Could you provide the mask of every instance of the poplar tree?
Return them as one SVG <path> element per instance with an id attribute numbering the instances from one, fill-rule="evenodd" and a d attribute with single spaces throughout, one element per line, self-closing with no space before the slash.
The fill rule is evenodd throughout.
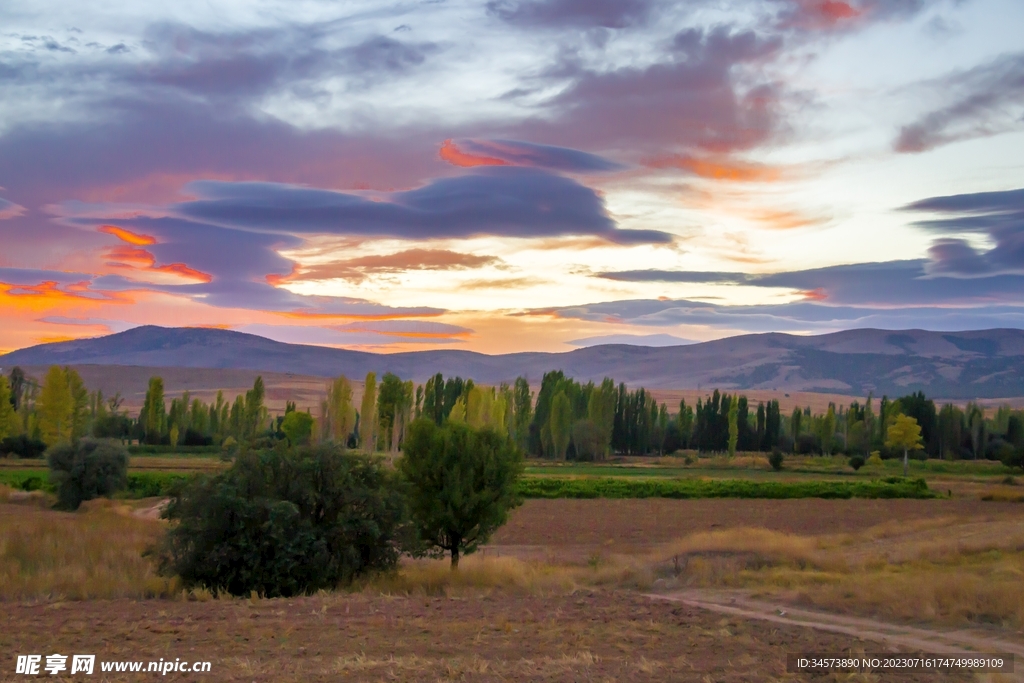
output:
<path id="1" fill-rule="evenodd" d="M 359 417 L 360 423 L 359 435 L 361 448 L 368 453 L 373 453 L 375 449 L 375 439 L 377 428 L 376 403 L 376 373 L 370 372 L 365 376 L 364 389 Z"/>
<path id="2" fill-rule="evenodd" d="M 57 366 L 51 366 L 48 371 L 37 401 L 38 426 L 43 441 L 50 445 L 66 442 L 71 442 L 74 424 L 75 403 L 65 370 Z"/>
<path id="3" fill-rule="evenodd" d="M 739 405 L 737 400 L 732 400 L 730 404 L 728 415 L 728 453 L 730 457 L 735 456 L 739 433 L 738 424 Z"/>
<path id="4" fill-rule="evenodd" d="M 572 419 L 571 405 L 567 396 L 563 391 L 559 391 L 553 398 L 551 403 L 549 423 L 553 449 L 555 458 L 559 460 L 565 459 L 571 435 Z"/>
<path id="5" fill-rule="evenodd" d="M 164 401 L 164 392 L 163 381 L 161 377 L 155 376 L 150 378 L 140 418 L 140 422 L 143 429 L 144 439 L 147 443 L 154 444 L 159 443 L 166 429 L 166 411 Z"/>
<path id="6" fill-rule="evenodd" d="M 20 423 L 13 403 L 7 377 L 0 375 L 0 439 L 17 434 L 20 430 Z"/>

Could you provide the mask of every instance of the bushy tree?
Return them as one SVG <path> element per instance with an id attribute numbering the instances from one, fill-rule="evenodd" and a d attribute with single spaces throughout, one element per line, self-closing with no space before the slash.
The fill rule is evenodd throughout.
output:
<path id="1" fill-rule="evenodd" d="M 38 458 L 42 456 L 46 450 L 46 444 L 40 440 L 32 438 L 25 434 L 18 434 L 20 435 L 7 437 L 0 441 L 0 454 L 6 454 L 16 456 L 22 458 Z"/>
<path id="2" fill-rule="evenodd" d="M 308 444 L 312 435 L 313 423 L 313 417 L 307 412 L 296 411 L 294 410 L 285 415 L 280 427 L 281 431 L 285 435 L 288 440 L 290 445 L 294 447 Z"/>
<path id="3" fill-rule="evenodd" d="M 108 496 L 121 489 L 127 484 L 128 451 L 119 441 L 102 439 L 82 438 L 75 443 L 61 442 L 50 448 L 47 454 L 51 482 L 56 486 L 58 499 L 57 508 L 76 511 L 82 502 L 101 496 Z"/>
<path id="4" fill-rule="evenodd" d="M 179 575 L 186 586 L 203 586 L 214 592 L 245 596 L 253 592 L 266 597 L 288 596 L 334 588 L 370 571 L 394 569 L 401 553 L 398 541 L 404 519 L 404 502 L 394 477 L 373 459 L 344 453 L 337 446 L 323 445 L 294 451 L 249 452 L 240 456 L 229 470 L 214 477 L 194 479 L 173 497 L 164 515 L 173 523 L 158 551 L 160 570 L 163 575 Z"/>
<path id="5" fill-rule="evenodd" d="M 515 490 L 523 467 L 522 458 L 514 443 L 505 435 L 488 428 L 476 430 L 462 423 L 449 422 L 440 428 L 431 419 L 419 419 L 411 424 L 402 458 L 398 462 L 398 469 L 409 485 L 409 504 L 413 522 L 427 554 L 443 555 L 450 552 L 452 569 L 457 569 L 461 554 L 470 554 L 507 520 L 508 511 L 519 503 Z"/>

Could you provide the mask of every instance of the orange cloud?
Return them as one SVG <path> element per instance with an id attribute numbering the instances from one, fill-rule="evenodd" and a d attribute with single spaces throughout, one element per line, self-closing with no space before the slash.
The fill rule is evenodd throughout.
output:
<path id="1" fill-rule="evenodd" d="M 442 159 L 456 166 L 464 167 L 487 166 L 500 166 L 509 165 L 506 161 L 493 157 L 481 156 L 469 154 L 461 151 L 450 138 L 442 143 L 439 154 Z"/>
<path id="2" fill-rule="evenodd" d="M 390 254 L 365 256 L 339 261 L 317 264 L 301 270 L 293 268 L 292 273 L 285 276 L 274 274 L 269 275 L 265 278 L 270 285 L 278 286 L 286 282 L 299 280 L 303 281 L 337 279 L 360 282 L 373 275 L 393 275 L 410 271 L 443 271 L 476 269 L 499 263 L 500 259 L 495 256 L 467 254 L 449 250 L 416 248 Z"/>
<path id="3" fill-rule="evenodd" d="M 780 169 L 760 164 L 741 162 L 725 159 L 702 159 L 687 155 L 670 155 L 649 160 L 644 163 L 648 166 L 655 168 L 679 168 L 699 177 L 715 180 L 738 182 L 773 182 L 779 180 L 782 176 Z"/>
<path id="4" fill-rule="evenodd" d="M 277 315 L 294 318 L 303 319 L 317 319 L 328 320 L 332 319 L 341 320 L 356 320 L 367 321 L 408 319 L 413 318 L 438 317 L 444 314 L 444 312 L 431 313 L 418 313 L 414 316 L 410 316 L 409 313 L 395 313 L 387 314 L 331 313 L 309 312 L 299 310 L 294 311 L 274 312 Z"/>
<path id="5" fill-rule="evenodd" d="M 750 217 L 775 229 L 785 230 L 811 226 L 827 222 L 828 218 L 817 216 L 809 216 L 796 211 L 782 210 L 763 210 L 749 213 Z"/>
<path id="6" fill-rule="evenodd" d="M 108 267 L 135 270 L 153 273 L 159 273 L 187 279 L 202 283 L 208 283 L 212 281 L 212 275 L 191 268 L 182 263 L 176 263 L 157 265 L 154 255 L 147 250 L 131 246 L 117 246 L 109 249 L 105 252 L 108 258 L 115 259 L 106 263 Z"/>
<path id="7" fill-rule="evenodd" d="M 140 246 L 152 245 L 157 243 L 155 238 L 151 236 L 139 234 L 113 225 L 103 225 L 98 228 L 99 232 L 110 234 L 129 244 Z"/>
<path id="8" fill-rule="evenodd" d="M 66 285 L 62 290 L 57 281 L 46 281 L 33 285 L 22 285 L 7 283 L 0 283 L 0 308 L 7 307 L 25 309 L 32 311 L 47 311 L 67 305 L 98 305 L 104 303 L 133 303 L 132 299 L 123 293 L 90 290 L 88 281 Z"/>
<path id="9" fill-rule="evenodd" d="M 818 288 L 811 290 L 806 290 L 798 292 L 804 297 L 804 300 L 811 301 L 823 301 L 828 298 L 827 293 L 823 288 Z"/>

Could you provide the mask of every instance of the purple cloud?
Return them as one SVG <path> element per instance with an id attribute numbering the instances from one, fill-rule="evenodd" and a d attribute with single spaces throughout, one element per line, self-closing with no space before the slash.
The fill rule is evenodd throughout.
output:
<path id="1" fill-rule="evenodd" d="M 546 237 L 564 235 L 592 235 L 617 243 L 670 243 L 673 236 L 656 230 L 619 230 L 596 192 L 574 180 L 538 169 L 509 167 L 483 167 L 461 176 L 434 180 L 417 189 L 387 193 L 358 194 L 269 183 L 231 183 L 204 181 L 190 184 L 185 190 L 199 198 L 172 206 L 174 212 L 194 220 L 240 229 L 289 234 L 325 233 L 421 239 L 496 235 L 510 237 Z"/>

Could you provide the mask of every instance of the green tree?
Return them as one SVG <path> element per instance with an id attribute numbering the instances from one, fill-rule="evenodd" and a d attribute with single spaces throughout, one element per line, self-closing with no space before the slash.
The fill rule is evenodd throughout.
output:
<path id="1" fill-rule="evenodd" d="M 0 440 L 10 436 L 13 436 L 20 432 L 20 423 L 14 406 L 12 400 L 7 377 L 0 375 Z"/>
<path id="2" fill-rule="evenodd" d="M 565 393 L 560 390 L 554 397 L 551 403 L 549 426 L 551 437 L 554 457 L 558 460 L 564 460 L 571 437 L 571 431 L 573 420 L 571 405 L 569 400 Z"/>
<path id="3" fill-rule="evenodd" d="M 617 394 L 613 379 L 605 377 L 600 386 L 596 388 L 591 392 L 587 408 L 587 416 L 589 420 L 597 428 L 601 445 L 599 451 L 595 454 L 598 459 L 603 459 L 610 453 L 616 408 Z"/>
<path id="4" fill-rule="evenodd" d="M 74 444 L 64 441 L 50 448 L 47 453 L 51 481 L 56 487 L 58 500 L 57 507 L 66 510 L 77 510 L 81 502 L 101 496 L 108 496 L 125 487 L 127 479 L 128 451 L 119 441 L 82 438 Z"/>
<path id="5" fill-rule="evenodd" d="M 442 555 L 450 552 L 452 569 L 458 569 L 460 555 L 471 553 L 507 520 L 508 511 L 519 503 L 515 490 L 524 465 L 519 451 L 508 437 L 489 428 L 475 430 L 467 425 L 449 422 L 440 428 L 430 419 L 420 419 L 411 424 L 403 455 L 398 462 L 398 470 L 409 484 L 409 502 L 412 518 L 427 554 Z"/>
<path id="6" fill-rule="evenodd" d="M 739 432 L 738 427 L 738 416 L 739 408 L 738 401 L 734 400 L 730 403 L 728 415 L 728 453 L 730 457 L 735 456 Z"/>
<path id="7" fill-rule="evenodd" d="M 913 450 L 923 449 L 921 429 L 916 420 L 912 417 L 898 413 L 893 422 L 887 429 L 886 447 L 903 451 L 903 470 L 904 476 L 908 476 L 908 451 Z"/>
<path id="8" fill-rule="evenodd" d="M 280 428 L 285 435 L 292 447 L 303 446 L 308 444 L 312 435 L 314 420 L 308 412 L 292 411 L 285 415 L 281 423 Z"/>
<path id="9" fill-rule="evenodd" d="M 366 453 L 373 453 L 376 449 L 377 418 L 376 413 L 376 375 L 372 371 L 366 375 L 359 419 L 360 423 L 359 434 L 360 446 Z"/>
<path id="10" fill-rule="evenodd" d="M 522 452 L 526 452 L 529 445 L 529 429 L 532 418 L 532 394 L 527 379 L 523 377 L 517 377 L 513 386 L 513 412 L 514 416 L 512 433 L 517 445 Z"/>
<path id="11" fill-rule="evenodd" d="M 15 366 L 10 373 L 10 390 L 11 394 L 9 399 L 15 411 L 20 409 L 23 395 L 26 389 L 26 378 L 24 372 L 21 367 Z"/>
<path id="12" fill-rule="evenodd" d="M 72 441 L 75 424 L 75 401 L 66 370 L 58 366 L 51 366 L 48 371 L 37 401 L 38 425 L 42 439 L 49 445 Z"/>
<path id="13" fill-rule="evenodd" d="M 164 400 L 164 392 L 163 381 L 161 377 L 155 376 L 150 378 L 139 421 L 144 435 L 144 439 L 147 443 L 154 444 L 160 443 L 166 431 L 166 410 Z"/>
<path id="14" fill-rule="evenodd" d="M 328 386 L 327 397 L 323 407 L 322 426 L 324 434 L 320 437 L 324 440 L 332 440 L 342 445 L 346 446 L 355 424 L 355 409 L 353 403 L 353 393 L 350 381 L 344 376 L 340 376 L 332 381 Z"/>
<path id="15" fill-rule="evenodd" d="M 244 406 L 243 437 L 247 440 L 253 440 L 260 434 L 267 419 L 267 412 L 264 405 L 265 389 L 262 376 L 257 376 L 252 389 L 246 392 Z"/>
<path id="16" fill-rule="evenodd" d="M 799 439 L 801 433 L 803 412 L 798 406 L 794 408 L 790 423 L 793 441 L 793 452 L 796 453 Z"/>
<path id="17" fill-rule="evenodd" d="M 830 456 L 832 453 L 832 448 L 836 425 L 836 417 L 834 404 L 830 403 L 827 411 L 821 422 L 821 430 L 820 435 L 822 451 L 825 456 Z"/>

